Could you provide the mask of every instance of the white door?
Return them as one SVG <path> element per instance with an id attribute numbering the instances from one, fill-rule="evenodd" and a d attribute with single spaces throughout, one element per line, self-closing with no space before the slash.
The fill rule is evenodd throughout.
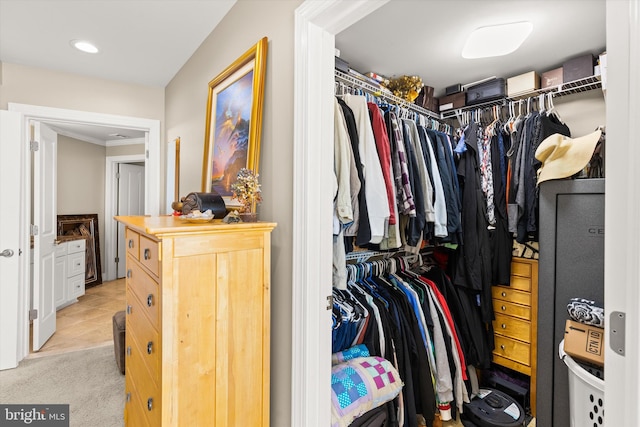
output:
<path id="1" fill-rule="evenodd" d="M 20 265 L 19 258 L 21 251 L 19 247 L 20 201 L 20 164 L 21 114 L 0 109 L 0 326 L 0 370 L 4 369 L 15 368 L 18 363 L 17 349 L 18 335 L 18 321 Z M 28 256 L 28 250 L 21 254 Z"/>
<path id="2" fill-rule="evenodd" d="M 37 316 L 33 323 L 33 351 L 39 350 L 55 331 L 56 327 L 56 311 L 53 282 L 55 275 L 55 248 L 57 232 L 57 209 L 56 204 L 57 172 L 57 134 L 43 123 L 33 121 L 33 140 L 38 142 L 38 149 L 33 152 L 33 219 L 36 229 L 33 233 L 34 249 L 33 302 L 33 308 L 37 309 Z"/>
<path id="3" fill-rule="evenodd" d="M 145 167 L 139 165 L 119 163 L 118 180 L 118 202 L 117 215 L 144 215 L 145 201 Z M 121 278 L 125 276 L 126 254 L 124 230 L 124 226 L 118 222 L 118 241 L 116 258 L 118 259 L 117 268 L 117 278 Z"/>

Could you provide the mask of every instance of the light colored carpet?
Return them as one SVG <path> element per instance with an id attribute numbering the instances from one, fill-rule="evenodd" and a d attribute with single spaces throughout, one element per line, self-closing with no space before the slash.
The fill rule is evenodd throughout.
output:
<path id="1" fill-rule="evenodd" d="M 16 369 L 0 371 L 0 402 L 7 404 L 13 403 L 42 404 L 70 404 L 70 427 L 123 427 L 123 411 L 125 402 L 124 383 L 124 376 L 120 374 L 115 361 L 113 344 L 105 346 L 42 357 L 24 359 Z"/>

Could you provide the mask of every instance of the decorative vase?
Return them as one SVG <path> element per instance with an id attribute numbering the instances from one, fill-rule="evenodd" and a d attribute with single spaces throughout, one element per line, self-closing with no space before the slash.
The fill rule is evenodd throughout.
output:
<path id="1" fill-rule="evenodd" d="M 247 213 L 240 213 L 238 214 L 242 222 L 257 222 L 257 213 L 245 212 Z"/>

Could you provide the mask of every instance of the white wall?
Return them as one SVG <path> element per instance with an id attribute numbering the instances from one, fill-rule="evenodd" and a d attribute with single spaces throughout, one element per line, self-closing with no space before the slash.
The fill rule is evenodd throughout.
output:
<path id="1" fill-rule="evenodd" d="M 269 38 L 267 58 L 260 164 L 260 176 L 264 200 L 259 209 L 259 218 L 279 223 L 272 236 L 272 315 L 271 426 L 290 426 L 291 356 L 291 323 L 296 320 L 291 318 L 292 244 L 293 102 L 294 11 L 301 1 L 261 1 L 239 0 L 166 88 L 166 141 L 181 137 L 180 193 L 182 197 L 192 191 L 201 191 L 202 167 L 204 147 L 205 112 L 209 82 L 264 36 Z"/>

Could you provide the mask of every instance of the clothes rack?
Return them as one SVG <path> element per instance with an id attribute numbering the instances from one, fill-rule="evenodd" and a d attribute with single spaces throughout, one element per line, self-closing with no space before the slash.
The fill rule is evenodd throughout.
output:
<path id="1" fill-rule="evenodd" d="M 349 75 L 338 70 L 335 70 L 335 81 L 343 83 L 350 87 L 359 89 L 373 96 L 410 111 L 431 119 L 439 121 L 441 120 L 441 115 L 423 108 L 404 99 L 394 95 L 386 89 L 366 82 Z"/>

